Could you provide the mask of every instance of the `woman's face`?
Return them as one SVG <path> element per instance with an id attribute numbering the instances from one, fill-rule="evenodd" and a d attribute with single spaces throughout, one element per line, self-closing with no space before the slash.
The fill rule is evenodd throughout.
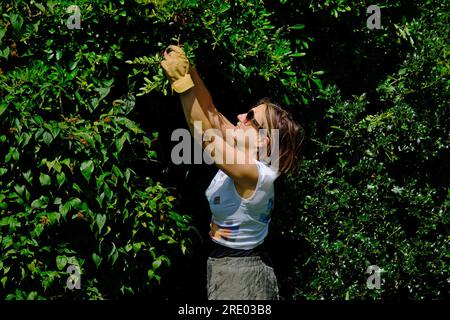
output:
<path id="1" fill-rule="evenodd" d="M 236 133 L 235 137 L 238 148 L 242 149 L 244 146 L 247 150 L 251 146 L 255 148 L 254 151 L 264 143 L 266 143 L 265 139 L 260 137 L 259 133 L 259 129 L 267 128 L 267 121 L 265 112 L 267 107 L 265 104 L 262 104 L 257 106 L 250 109 L 249 112 L 253 110 L 253 115 L 252 119 L 249 119 L 248 115 L 251 116 L 248 112 L 237 115 L 237 119 L 238 121 L 235 127 L 235 133 Z M 237 132 L 236 130 L 243 130 Z M 258 129 L 258 125 L 260 126 Z"/>

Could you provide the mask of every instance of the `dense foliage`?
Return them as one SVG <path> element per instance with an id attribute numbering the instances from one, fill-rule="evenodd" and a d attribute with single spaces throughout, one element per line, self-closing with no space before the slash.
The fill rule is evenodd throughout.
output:
<path id="1" fill-rule="evenodd" d="M 186 126 L 177 96 L 173 95 L 159 65 L 162 51 L 168 43 L 180 43 L 205 80 L 219 109 L 231 119 L 267 94 L 287 107 L 305 128 L 307 136 L 300 171 L 277 181 L 277 199 L 268 242 L 284 299 L 448 298 L 449 260 L 449 86 L 449 5 L 444 1 L 380 1 L 382 29 L 369 30 L 366 25 L 368 3 L 364 1 L 312 1 L 126 0 L 32 1 L 14 0 L 0 3 L 0 298 L 16 299 L 55 298 L 99 299 L 138 295 L 162 299 L 177 297 L 204 297 L 205 261 L 204 247 L 210 215 L 203 192 L 216 169 L 205 165 L 175 166 L 170 159 L 172 130 Z M 373 264 L 383 269 L 381 289 L 368 289 L 366 269 Z M 80 266 L 81 290 L 67 289 L 68 265 Z M 81 29 L 68 28 L 67 23 L 76 12 L 66 10 L 75 3 L 80 9 Z"/>
<path id="2" fill-rule="evenodd" d="M 87 29 L 71 31 L 65 25 L 67 3 L 28 4 L 18 1 L 12 5 L 2 4 L 3 21 L 11 22 L 2 38 L 3 53 L 14 44 L 18 57 L 9 56 L 0 83 L 2 97 L 0 111 L 1 121 L 0 210 L 1 246 L 0 257 L 1 298 L 54 298 L 69 294 L 82 298 L 107 298 L 130 294 L 148 294 L 159 281 L 164 268 L 170 267 L 172 258 L 186 251 L 189 246 L 189 216 L 178 213 L 173 192 L 157 181 L 146 167 L 155 166 L 157 155 L 154 149 L 157 132 L 144 131 L 137 123 L 126 116 L 135 108 L 135 95 L 122 89 L 120 84 L 119 65 L 125 65 L 119 44 L 110 45 L 110 40 L 106 34 L 112 30 L 103 30 L 101 38 L 95 29 L 102 30 L 104 21 L 96 18 L 102 12 L 107 20 L 109 7 L 98 3 L 94 7 L 86 3 L 83 19 Z M 69 291 L 65 286 L 69 274 L 65 271 L 69 265 L 80 266 L 82 290 Z M 114 14 L 110 13 L 110 25 L 115 23 Z"/>
<path id="3" fill-rule="evenodd" d="M 405 60 L 401 63 L 374 88 L 366 87 L 368 94 L 355 92 L 354 98 L 344 100 L 336 87 L 330 87 L 322 92 L 317 103 L 324 112 L 323 119 L 312 119 L 309 143 L 300 174 L 288 178 L 278 205 L 277 225 L 286 241 L 297 243 L 298 247 L 290 257 L 296 261 L 295 266 L 284 272 L 290 275 L 283 280 L 296 299 L 359 299 L 378 298 L 399 299 L 448 298 L 449 260 L 449 192 L 450 130 L 449 125 L 450 77 L 448 36 L 449 32 L 449 7 L 434 1 L 420 7 L 421 16 L 401 26 L 406 46 Z M 372 264 L 382 268 L 380 291 L 366 288 L 367 268 Z M 294 202 L 290 194 L 293 188 L 296 195 Z"/>

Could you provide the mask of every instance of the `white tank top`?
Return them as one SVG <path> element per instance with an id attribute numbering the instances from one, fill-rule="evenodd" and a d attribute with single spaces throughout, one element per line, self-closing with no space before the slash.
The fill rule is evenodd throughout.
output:
<path id="1" fill-rule="evenodd" d="M 255 160 L 259 173 L 257 185 L 254 193 L 248 198 L 242 198 L 238 193 L 234 185 L 234 181 L 221 170 L 218 171 L 205 193 L 212 213 L 210 236 L 213 241 L 230 248 L 247 250 L 255 248 L 263 242 L 268 233 L 268 228 L 271 218 L 271 214 L 274 202 L 274 182 L 279 175 L 279 173 L 262 162 Z"/>

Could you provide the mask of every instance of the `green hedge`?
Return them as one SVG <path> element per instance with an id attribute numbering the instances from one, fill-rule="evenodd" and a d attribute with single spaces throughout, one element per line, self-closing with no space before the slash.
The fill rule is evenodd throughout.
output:
<path id="1" fill-rule="evenodd" d="M 296 245 L 293 267 L 288 270 L 289 276 L 283 278 L 283 284 L 295 299 L 448 299 L 450 202 L 449 169 L 450 70 L 448 62 L 449 9 L 445 2 L 434 1 L 420 6 L 421 15 L 402 26 L 408 33 L 404 40 L 415 45 L 396 72 L 389 76 L 377 86 L 378 98 L 370 100 L 363 94 L 347 100 L 342 98 L 338 89 L 330 86 L 323 93 L 318 104 L 324 111 L 323 119 L 314 119 L 309 127 L 310 137 L 301 173 L 291 176 L 282 185 L 275 215 L 277 220 L 274 228 Z M 366 284 L 369 275 L 365 272 L 371 264 L 382 268 L 380 290 L 369 289 Z M 279 269 L 285 268 L 280 260 Z"/>
<path id="2" fill-rule="evenodd" d="M 179 213 L 173 192 L 149 175 L 148 167 L 158 168 L 157 154 L 154 147 L 159 132 L 145 132 L 140 125 L 128 117 L 136 102 L 134 92 L 121 85 L 128 78 L 121 46 L 125 46 L 125 31 L 114 42 L 111 28 L 104 28 L 132 19 L 125 14 L 124 1 L 108 4 L 80 2 L 83 30 L 70 30 L 64 25 L 68 15 L 65 10 L 71 2 L 63 2 L 31 5 L 24 1 L 14 1 L 12 5 L 1 3 L 3 30 L 7 21 L 11 22 L 5 34 L 1 34 L 3 53 L 15 43 L 18 56 L 2 60 L 0 119 L 1 124 L 0 135 L 0 279 L 1 283 L 0 298 L 21 299 L 69 297 L 100 299 L 132 294 L 150 294 L 177 255 L 186 253 L 190 246 L 191 227 L 189 216 Z M 80 266 L 82 290 L 71 291 L 66 288 L 67 268 L 70 264 Z"/>

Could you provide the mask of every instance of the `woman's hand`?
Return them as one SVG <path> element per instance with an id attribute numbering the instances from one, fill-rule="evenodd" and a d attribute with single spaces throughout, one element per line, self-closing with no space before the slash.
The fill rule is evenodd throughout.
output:
<path id="1" fill-rule="evenodd" d="M 174 91 L 178 93 L 182 93 L 194 87 L 194 83 L 189 72 L 190 66 L 189 62 L 183 50 L 177 46 L 171 45 L 164 51 L 164 58 L 161 62 L 161 65 L 165 71 L 166 75 L 168 78 Z"/>

